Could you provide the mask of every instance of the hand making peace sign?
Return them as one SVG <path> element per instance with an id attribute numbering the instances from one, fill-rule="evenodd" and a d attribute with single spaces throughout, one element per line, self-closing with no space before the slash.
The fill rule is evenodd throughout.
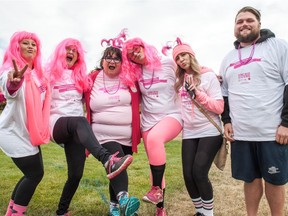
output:
<path id="1" fill-rule="evenodd" d="M 20 82 L 23 77 L 24 74 L 28 67 L 28 65 L 26 64 L 23 69 L 22 69 L 19 71 L 15 61 L 14 59 L 12 60 L 13 64 L 14 70 L 10 71 L 8 74 L 8 80 L 11 82 Z"/>

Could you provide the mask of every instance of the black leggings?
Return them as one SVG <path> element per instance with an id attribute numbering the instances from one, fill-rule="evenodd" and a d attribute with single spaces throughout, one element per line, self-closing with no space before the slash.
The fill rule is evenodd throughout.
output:
<path id="1" fill-rule="evenodd" d="M 110 200 L 111 202 L 118 203 L 117 198 L 118 197 L 116 197 L 119 192 L 124 191 L 128 192 L 128 175 L 126 170 L 124 170 L 118 175 L 114 178 L 110 180 L 109 186 Z M 128 154 L 132 155 L 133 154 L 132 149 L 132 147 L 122 145 L 117 142 L 111 142 L 113 141 L 102 144 L 102 146 L 105 148 L 111 153 L 113 154 L 118 151 L 120 153 L 116 156 L 120 157 L 124 157 L 123 156 Z"/>
<path id="2" fill-rule="evenodd" d="M 85 117 L 60 117 L 57 121 L 54 127 L 53 132 L 53 137 L 55 141 L 59 144 L 64 144 L 64 148 L 65 152 L 68 170 L 68 178 L 63 189 L 56 213 L 59 215 L 65 214 L 69 207 L 72 199 L 78 187 L 84 171 L 84 166 L 86 158 L 85 149 L 87 148 L 92 155 L 104 164 L 107 162 L 111 154 L 104 148 L 100 145 L 93 132 L 90 125 Z"/>
<path id="3" fill-rule="evenodd" d="M 14 200 L 14 203 L 23 206 L 28 206 L 29 203 L 38 185 L 41 181 L 44 175 L 44 172 L 42 156 L 41 152 L 39 147 L 39 151 L 40 152 L 35 155 L 19 158 L 12 158 L 13 161 L 16 165 L 21 171 L 24 175 L 18 182 L 15 187 L 12 194 L 11 199 Z"/>
<path id="4" fill-rule="evenodd" d="M 222 143 L 222 137 L 220 134 L 219 136 L 199 138 L 195 139 L 186 139 L 182 140 L 182 158 L 183 174 L 186 187 L 189 194 L 192 199 L 195 199 L 200 197 L 204 200 L 211 200 L 213 197 L 213 190 L 212 185 L 208 177 L 208 174 L 215 156 L 220 147 Z"/>

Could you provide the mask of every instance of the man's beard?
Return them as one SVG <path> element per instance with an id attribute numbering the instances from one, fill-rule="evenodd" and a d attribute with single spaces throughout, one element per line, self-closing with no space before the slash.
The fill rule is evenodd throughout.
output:
<path id="1" fill-rule="evenodd" d="M 239 42 L 246 43 L 253 42 L 258 38 L 259 34 L 260 33 L 256 33 L 252 32 L 250 34 L 243 36 L 239 33 L 238 33 L 237 37 L 236 37 Z"/>

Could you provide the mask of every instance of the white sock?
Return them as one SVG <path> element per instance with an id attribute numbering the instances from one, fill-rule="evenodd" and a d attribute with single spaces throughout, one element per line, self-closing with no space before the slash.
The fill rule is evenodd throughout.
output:
<path id="1" fill-rule="evenodd" d="M 201 197 L 197 197 L 199 198 L 192 199 L 192 201 L 194 205 L 196 213 L 199 212 L 199 213 L 203 213 L 202 210 L 203 210 L 203 206 L 202 202 Z"/>
<path id="2" fill-rule="evenodd" d="M 204 200 L 202 199 L 203 208 L 203 212 L 202 213 L 206 216 L 212 216 L 214 215 L 213 211 L 214 203 L 213 197 L 211 200 Z"/>

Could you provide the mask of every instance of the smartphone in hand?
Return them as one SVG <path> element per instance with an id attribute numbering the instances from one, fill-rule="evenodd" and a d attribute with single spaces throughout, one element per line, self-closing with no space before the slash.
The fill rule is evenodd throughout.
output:
<path id="1" fill-rule="evenodd" d="M 195 98 L 195 91 L 193 90 L 189 90 L 189 88 L 190 84 L 186 81 L 185 82 L 185 88 L 186 90 L 193 99 Z"/>

